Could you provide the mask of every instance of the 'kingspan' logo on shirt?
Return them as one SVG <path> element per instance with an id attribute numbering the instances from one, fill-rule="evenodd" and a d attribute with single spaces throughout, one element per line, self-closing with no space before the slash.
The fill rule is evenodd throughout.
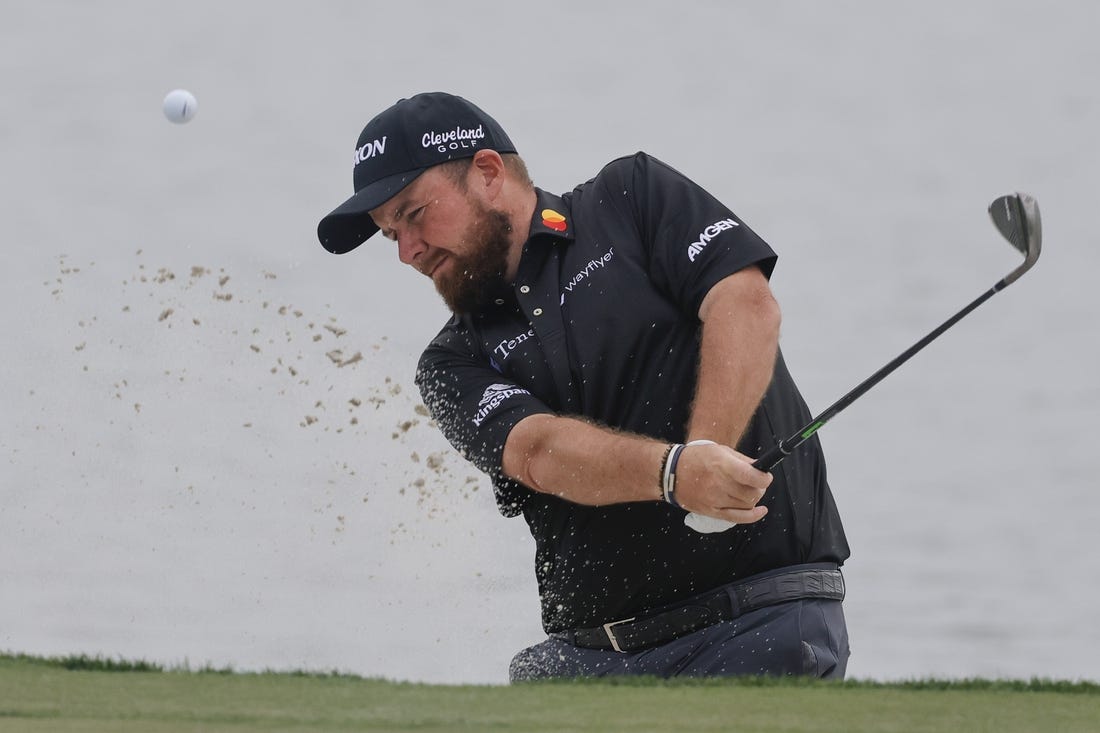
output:
<path id="1" fill-rule="evenodd" d="M 511 397 L 524 394 L 531 394 L 528 390 L 511 385 L 498 383 L 490 385 L 486 388 L 480 401 L 478 409 L 472 421 L 475 426 L 480 426 L 484 420 L 506 400 Z"/>
<path id="2" fill-rule="evenodd" d="M 726 218 L 718 221 L 708 226 L 700 233 L 695 241 L 689 244 L 687 250 L 689 261 L 694 262 L 710 242 L 714 238 L 724 231 L 731 230 L 741 225 L 732 218 Z"/>

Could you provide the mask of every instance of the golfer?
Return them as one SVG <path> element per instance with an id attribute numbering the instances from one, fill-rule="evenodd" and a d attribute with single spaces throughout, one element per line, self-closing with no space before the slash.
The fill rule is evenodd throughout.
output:
<path id="1" fill-rule="evenodd" d="M 663 676 L 802 675 L 843 678 L 849 654 L 840 566 L 850 554 L 816 435 L 770 474 L 752 468 L 752 458 L 811 419 L 778 348 L 780 311 L 768 285 L 777 255 L 744 221 L 690 179 L 645 152 L 618 158 L 571 191 L 557 196 L 534 186 L 512 140 L 492 117 L 460 96 L 427 92 L 397 102 L 367 123 L 354 148 L 354 195 L 319 222 L 318 238 L 330 253 L 347 253 L 378 232 L 395 243 L 400 260 L 429 277 L 454 315 L 421 355 L 415 380 L 432 415 L 454 448 L 490 477 L 499 509 L 507 517 L 523 516 L 532 534 L 545 640 L 514 656 L 510 679 L 638 674 Z M 737 523 L 724 532 L 701 533 L 684 523 L 688 512 Z"/>

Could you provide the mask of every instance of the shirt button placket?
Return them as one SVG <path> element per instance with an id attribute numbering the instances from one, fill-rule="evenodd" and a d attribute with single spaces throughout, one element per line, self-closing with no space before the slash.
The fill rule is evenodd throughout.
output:
<path id="1" fill-rule="evenodd" d="M 521 294 L 526 295 L 530 294 L 531 289 L 529 285 L 523 284 L 518 289 Z M 537 307 L 531 310 L 531 314 L 536 317 L 542 315 L 543 311 L 542 307 Z"/>

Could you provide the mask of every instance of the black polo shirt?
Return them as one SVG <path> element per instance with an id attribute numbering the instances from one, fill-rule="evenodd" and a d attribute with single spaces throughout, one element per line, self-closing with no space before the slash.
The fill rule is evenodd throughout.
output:
<path id="1" fill-rule="evenodd" d="M 475 314 L 452 318 L 423 353 L 415 378 L 427 406 L 454 448 L 491 477 L 499 509 L 507 516 L 524 514 L 536 543 L 535 568 L 540 590 L 544 628 L 549 632 L 615 621 L 758 572 L 803 562 L 842 561 L 850 554 L 826 477 L 825 465 L 816 436 L 778 467 L 764 501 L 770 512 L 762 521 L 720 533 L 700 534 L 684 525 L 684 511 L 657 501 L 589 508 L 529 489 L 501 474 L 502 451 L 510 429 L 526 416 L 541 413 L 580 415 L 594 422 L 672 442 L 683 442 L 693 397 L 699 352 L 699 306 L 711 286 L 730 274 L 754 265 L 770 276 L 777 258 L 770 247 L 724 205 L 678 172 L 644 153 L 612 161 L 593 179 L 560 197 L 537 190 L 537 204 L 511 295 Z M 810 420 L 810 415 L 780 356 L 772 381 L 738 449 L 754 457 Z M 657 495 L 656 467 L 652 494 Z"/>

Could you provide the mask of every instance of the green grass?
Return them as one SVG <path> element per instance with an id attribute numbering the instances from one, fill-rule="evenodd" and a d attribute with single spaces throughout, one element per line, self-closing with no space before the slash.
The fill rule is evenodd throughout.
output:
<path id="1" fill-rule="evenodd" d="M 401 683 L 336 674 L 288 673 L 236 673 L 229 670 L 165 670 L 154 664 L 80 656 L 48 659 L 19 655 L 0 655 L 0 731 L 150 732 L 221 731 L 359 731 L 601 733 L 623 731 L 631 733 L 737 731 L 889 732 L 952 731 L 1010 733 L 1014 731 L 1095 731 L 1100 729 L 1100 685 L 1052 681 L 926 681 L 882 684 L 864 681 L 828 682 L 767 679 L 671 681 L 628 678 L 610 681 L 532 683 L 512 686 L 444 686 Z"/>

